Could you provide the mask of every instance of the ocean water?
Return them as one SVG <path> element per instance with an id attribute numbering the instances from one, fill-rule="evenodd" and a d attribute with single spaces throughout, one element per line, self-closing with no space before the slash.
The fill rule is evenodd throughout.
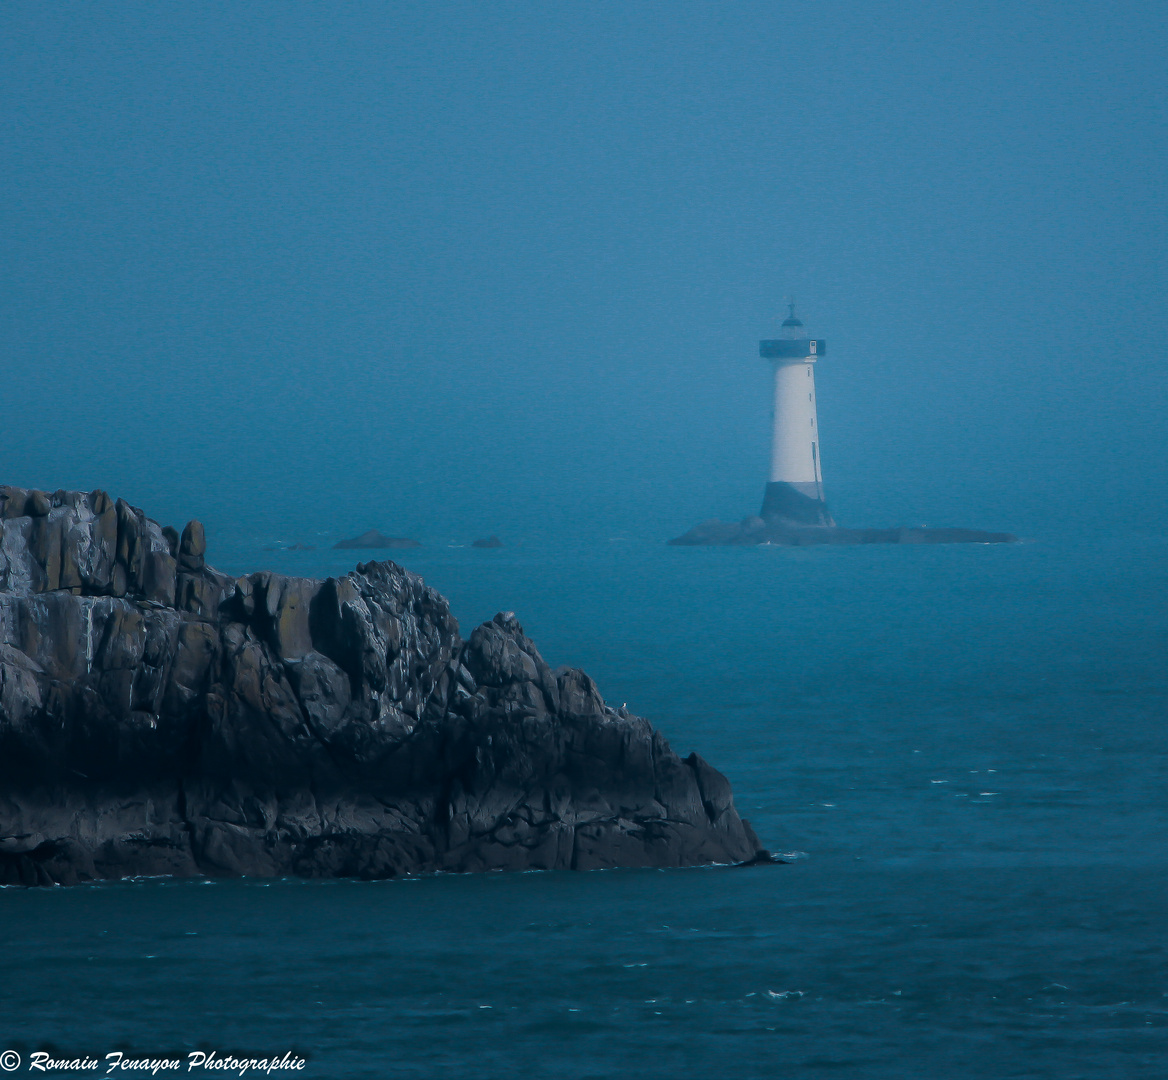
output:
<path id="1" fill-rule="evenodd" d="M 436 543 L 399 557 L 449 597 L 465 632 L 500 609 L 514 609 L 549 661 L 585 667 L 608 698 L 653 719 L 681 754 L 696 749 L 732 779 L 738 806 L 769 848 L 799 854 L 789 865 L 755 868 L 431 877 L 387 882 L 144 881 L 84 888 L 0 892 L 0 1047 L 61 1054 L 228 1052 L 306 1054 L 308 1077 L 1163 1077 L 1168 1059 L 1168 538 L 1156 531 L 1057 537 L 1054 530 L 1017 546 L 677 550 L 642 536 L 565 547 L 535 541 L 488 552 Z M 352 552 L 262 552 L 255 540 L 237 537 L 215 561 L 226 568 L 325 574 L 349 569 Z"/>

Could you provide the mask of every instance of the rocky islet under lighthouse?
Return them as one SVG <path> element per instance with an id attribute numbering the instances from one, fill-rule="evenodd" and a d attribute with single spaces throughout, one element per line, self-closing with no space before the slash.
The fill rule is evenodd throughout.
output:
<path id="1" fill-rule="evenodd" d="M 820 544 L 913 543 L 1009 543 L 1018 540 L 1012 534 L 953 527 L 879 528 L 844 528 L 836 525 L 824 496 L 814 370 L 816 362 L 826 354 L 826 340 L 809 337 L 791 303 L 778 338 L 761 340 L 758 354 L 773 363 L 773 426 L 769 475 L 760 512 L 737 523 L 708 520 L 668 543 L 682 546 L 778 544 L 796 546 Z"/>

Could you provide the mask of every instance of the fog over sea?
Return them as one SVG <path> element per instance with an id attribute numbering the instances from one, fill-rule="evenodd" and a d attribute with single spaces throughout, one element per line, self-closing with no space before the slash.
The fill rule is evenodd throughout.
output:
<path id="1" fill-rule="evenodd" d="M 309 1077 L 939 1077 L 1162 1078 L 1168 1054 L 1168 573 L 1164 11 L 1071 3 L 1052 8 L 1005 5 L 483 5 L 11 6 L 0 15 L 0 484 L 109 490 L 167 525 L 203 520 L 214 567 L 325 576 L 382 553 L 331 550 L 369 527 L 423 544 L 389 554 L 447 596 L 465 634 L 499 610 L 513 610 L 549 662 L 585 668 L 609 701 L 648 717 L 683 755 L 694 749 L 730 778 L 739 810 L 788 866 L 432 877 L 384 882 L 140 881 L 90 887 L 0 891 L 0 1051 L 305 1053 Z M 955 525 L 1017 533 L 1019 545 L 689 549 L 664 544 L 702 519 L 756 513 L 767 474 L 770 374 L 756 343 L 775 334 L 792 291 L 809 332 L 829 343 L 815 371 L 825 494 L 844 526 Z M 469 547 L 494 532 L 504 548 Z"/>

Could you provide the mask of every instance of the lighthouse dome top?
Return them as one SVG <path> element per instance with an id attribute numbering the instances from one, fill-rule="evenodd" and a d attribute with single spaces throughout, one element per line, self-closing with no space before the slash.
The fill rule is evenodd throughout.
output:
<path id="1" fill-rule="evenodd" d="M 803 323 L 795 314 L 795 306 L 793 302 L 788 304 L 789 316 L 781 323 L 781 338 L 776 340 L 765 340 L 760 342 L 760 357 L 786 362 L 800 361 L 811 362 L 826 352 L 826 342 L 820 339 L 812 339 L 808 337 Z"/>
<path id="2" fill-rule="evenodd" d="M 789 341 L 807 339 L 807 334 L 803 322 L 796 316 L 794 301 L 789 301 L 788 306 L 788 317 L 781 323 L 780 335 L 782 339 Z"/>

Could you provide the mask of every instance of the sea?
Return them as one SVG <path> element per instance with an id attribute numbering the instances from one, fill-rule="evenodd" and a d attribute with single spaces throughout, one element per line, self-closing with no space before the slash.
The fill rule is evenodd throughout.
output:
<path id="1" fill-rule="evenodd" d="M 1016 545 L 687 549 L 621 531 L 584 543 L 519 538 L 493 551 L 450 540 L 392 554 L 448 597 L 465 633 L 499 610 L 514 610 L 549 662 L 587 669 L 609 701 L 650 718 L 681 755 L 695 749 L 731 779 L 738 809 L 785 864 L 758 867 L 431 876 L 381 882 L 274 880 L 141 880 L 87 887 L 0 891 L 0 1048 L 21 1055 L 20 1076 L 37 1050 L 65 1059 L 121 1052 L 126 1060 L 202 1052 L 307 1059 L 298 1075 L 317 1078 L 974 1078 L 1157 1078 L 1168 1076 L 1168 537 L 1160 530 L 1062 529 L 1053 521 Z M 349 570 L 353 552 L 265 550 L 262 536 L 235 538 L 214 562 L 228 570 L 271 569 L 317 576 Z"/>

